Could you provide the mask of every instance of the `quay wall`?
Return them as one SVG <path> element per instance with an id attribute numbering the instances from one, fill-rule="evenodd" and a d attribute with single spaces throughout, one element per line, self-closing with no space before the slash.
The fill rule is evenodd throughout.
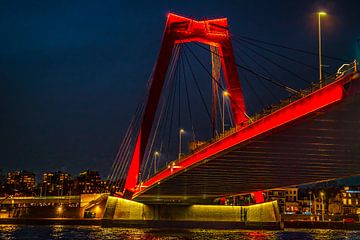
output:
<path id="1" fill-rule="evenodd" d="M 186 205 L 164 204 L 145 204 L 115 197 L 109 197 L 107 203 L 103 219 L 104 225 L 133 226 L 137 227 L 142 226 L 150 227 L 155 226 L 178 227 L 204 227 L 208 226 L 212 228 L 218 226 L 226 228 L 230 226 L 236 228 L 243 228 L 249 226 L 256 228 L 259 226 L 263 227 L 270 226 L 277 229 L 281 227 L 281 217 L 278 206 L 276 201 L 249 206 L 234 206 L 212 205 Z"/>

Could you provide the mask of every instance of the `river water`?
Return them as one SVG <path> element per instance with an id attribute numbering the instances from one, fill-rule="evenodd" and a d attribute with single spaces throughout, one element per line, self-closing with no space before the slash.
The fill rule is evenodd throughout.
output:
<path id="1" fill-rule="evenodd" d="M 181 230 L 147 229 L 115 228 L 103 228 L 96 226 L 68 226 L 54 225 L 50 226 L 42 225 L 0 225 L 0 240 L 21 239 L 25 240 L 42 239 L 97 239 L 101 240 L 114 239 L 119 240 L 123 239 L 136 240 L 177 240 L 190 239 L 203 240 L 207 239 L 218 240 L 223 239 L 228 240 L 243 239 L 247 240 L 250 239 L 259 240 L 292 239 L 296 240 L 299 239 L 319 240 L 326 239 L 360 239 L 360 231 L 335 230 L 305 229 L 289 229 L 282 231 L 269 231 L 237 230 L 205 230 L 197 229 Z"/>

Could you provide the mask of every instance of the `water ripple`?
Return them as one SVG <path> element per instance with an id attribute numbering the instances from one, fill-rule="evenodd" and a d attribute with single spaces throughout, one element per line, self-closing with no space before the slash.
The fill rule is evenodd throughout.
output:
<path id="1" fill-rule="evenodd" d="M 96 226 L 72 226 L 54 225 L 50 226 L 16 225 L 1 225 L 0 230 L 0 239 L 9 240 L 17 239 L 30 240 L 48 239 L 51 240 L 69 239 L 84 240 L 127 240 L 188 240 L 192 239 L 197 240 L 203 240 L 207 239 L 218 240 L 283 240 L 287 239 L 296 240 L 325 240 L 360 239 L 360 231 L 334 230 L 306 229 L 289 229 L 282 231 L 274 231 L 234 230 L 213 230 L 191 229 L 171 229 L 167 230 L 163 229 L 146 229 L 124 228 L 103 228 Z"/>

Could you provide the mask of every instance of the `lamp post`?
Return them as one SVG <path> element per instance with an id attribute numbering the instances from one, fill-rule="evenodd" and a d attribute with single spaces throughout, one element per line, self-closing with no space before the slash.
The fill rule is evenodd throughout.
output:
<path id="1" fill-rule="evenodd" d="M 182 152 L 182 134 L 185 133 L 184 129 L 180 129 L 179 132 L 179 151 L 178 158 L 180 159 Z"/>
<path id="2" fill-rule="evenodd" d="M 226 132 L 225 131 L 225 97 L 228 97 L 229 95 L 228 91 L 224 90 L 226 91 L 223 91 L 222 98 L 222 133 Z"/>
<path id="3" fill-rule="evenodd" d="M 322 192 L 320 193 L 321 197 L 322 209 L 322 221 L 324 221 L 324 200 L 323 202 L 324 198 L 324 192 Z"/>
<path id="4" fill-rule="evenodd" d="M 321 31 L 321 16 L 325 16 L 328 14 L 325 12 L 322 11 L 318 12 L 318 49 L 319 67 L 319 77 L 320 89 L 323 85 L 322 74 L 322 48 Z"/>
<path id="5" fill-rule="evenodd" d="M 154 174 L 156 174 L 157 170 L 157 157 L 159 156 L 159 152 L 157 151 L 155 151 L 154 154 Z"/>

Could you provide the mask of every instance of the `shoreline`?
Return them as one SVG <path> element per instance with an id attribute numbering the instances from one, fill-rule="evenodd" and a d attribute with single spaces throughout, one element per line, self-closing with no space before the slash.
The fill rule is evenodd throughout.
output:
<path id="1" fill-rule="evenodd" d="M 94 226 L 101 226 L 101 219 L 97 219 L 75 218 L 0 218 L 0 225 L 12 224 L 27 225 L 75 225 Z"/>
<path id="2" fill-rule="evenodd" d="M 154 221 L 150 220 L 146 221 L 129 221 L 97 219 L 75 218 L 0 218 L 0 225 L 16 224 L 23 225 L 71 225 L 88 226 L 111 227 L 142 228 L 173 228 L 177 229 L 186 228 L 211 229 L 225 229 L 223 230 L 236 229 L 271 230 L 282 230 L 277 223 L 256 223 L 246 224 L 242 222 L 203 222 L 181 221 L 175 221 L 171 222 L 167 221 Z M 312 229 L 321 229 L 354 230 L 360 230 L 360 222 L 351 223 L 337 222 L 322 222 L 300 221 L 285 221 L 283 224 L 283 229 L 299 229 L 303 228 Z"/>
<path id="3" fill-rule="evenodd" d="M 345 230 L 360 230 L 360 222 L 347 223 L 345 222 L 339 222 L 331 221 L 333 222 L 308 221 L 285 221 L 284 224 L 284 228 L 293 228 L 297 229 L 301 228 L 314 229 L 333 229 L 340 230 L 338 229 Z"/>

